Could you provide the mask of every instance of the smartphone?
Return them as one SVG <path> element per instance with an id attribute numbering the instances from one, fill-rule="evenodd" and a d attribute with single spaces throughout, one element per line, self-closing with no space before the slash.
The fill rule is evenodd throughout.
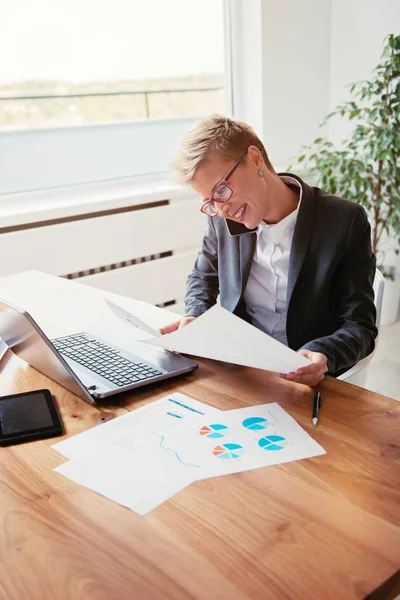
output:
<path id="1" fill-rule="evenodd" d="M 0 445 L 8 445 L 49 437 L 53 437 L 62 434 L 63 430 L 61 420 L 54 400 L 50 390 L 46 389 L 32 391 L 0 397 Z"/>

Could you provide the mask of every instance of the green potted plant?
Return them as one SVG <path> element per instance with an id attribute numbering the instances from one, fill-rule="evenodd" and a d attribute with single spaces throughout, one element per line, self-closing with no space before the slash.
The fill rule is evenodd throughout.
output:
<path id="1" fill-rule="evenodd" d="M 323 120 L 321 127 L 334 117 L 343 117 L 353 120 L 355 124 L 349 137 L 337 147 L 329 140 L 319 137 L 311 145 L 303 147 L 298 162 L 303 164 L 307 171 L 316 175 L 316 184 L 327 191 L 363 205 L 367 211 L 371 223 L 372 233 L 372 247 L 377 259 L 377 264 L 389 281 L 385 285 L 384 300 L 388 301 L 391 293 L 395 295 L 393 309 L 394 315 L 385 320 L 396 320 L 399 301 L 398 275 L 396 279 L 396 266 L 387 261 L 387 255 L 391 254 L 395 263 L 393 251 L 398 256 L 400 243 L 400 35 L 389 34 L 384 41 L 384 46 L 380 62 L 374 70 L 371 81 L 360 81 L 350 85 L 350 100 L 340 105 Z"/>

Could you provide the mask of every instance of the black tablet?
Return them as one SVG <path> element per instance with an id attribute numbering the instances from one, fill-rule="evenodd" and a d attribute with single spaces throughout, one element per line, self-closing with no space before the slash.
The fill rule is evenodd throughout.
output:
<path id="1" fill-rule="evenodd" d="M 53 398 L 50 391 L 46 389 L 0 397 L 0 445 L 4 445 L 18 443 L 40 438 L 56 436 L 62 434 L 62 424 Z"/>

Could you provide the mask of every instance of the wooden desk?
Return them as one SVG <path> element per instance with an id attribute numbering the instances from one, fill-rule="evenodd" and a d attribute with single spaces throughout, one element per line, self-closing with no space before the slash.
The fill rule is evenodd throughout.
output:
<path id="1" fill-rule="evenodd" d="M 321 386 L 323 405 L 318 429 L 311 427 L 311 394 L 308 388 L 282 380 L 275 374 L 201 359 L 198 372 L 121 398 L 99 408 L 92 407 L 8 353 L 0 364 L 0 394 L 50 387 L 55 396 L 68 436 L 83 431 L 111 413 L 118 415 L 176 390 L 224 410 L 277 400 L 328 452 L 325 456 L 194 483 L 144 518 L 52 472 L 63 459 L 49 447 L 55 439 L 0 449 L 0 515 L 1 523 L 0 600 L 251 600 L 346 600 L 363 598 L 394 575 L 400 564 L 400 403 L 328 377 Z M 0 295 L 9 297 L 20 286 L 25 284 L 33 274 L 0 280 Z M 53 279 L 38 275 L 42 289 L 47 280 L 49 294 Z M 62 282 L 64 293 L 76 291 L 74 283 Z M 390 598 L 396 595 L 392 592 L 380 597 Z"/>

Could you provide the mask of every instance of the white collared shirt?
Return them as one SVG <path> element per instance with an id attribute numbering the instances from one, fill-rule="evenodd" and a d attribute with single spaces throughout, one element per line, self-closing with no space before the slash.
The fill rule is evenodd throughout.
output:
<path id="1" fill-rule="evenodd" d="M 257 243 L 246 288 L 243 296 L 252 325 L 260 329 L 287 346 L 286 325 L 286 300 L 288 279 L 289 259 L 294 230 L 302 197 L 302 189 L 300 183 L 294 178 L 287 176 L 279 177 L 286 183 L 300 188 L 300 196 L 297 208 L 281 221 L 270 226 L 264 222 L 260 223 L 257 229 Z"/>

